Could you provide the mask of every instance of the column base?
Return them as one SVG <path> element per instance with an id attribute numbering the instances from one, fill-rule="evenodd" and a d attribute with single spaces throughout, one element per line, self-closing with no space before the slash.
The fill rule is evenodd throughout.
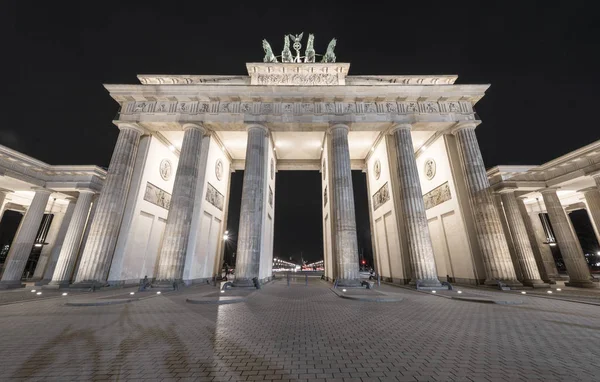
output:
<path id="1" fill-rule="evenodd" d="M 546 283 L 540 279 L 541 280 L 525 280 L 525 279 L 521 281 L 523 285 L 526 286 L 534 288 L 548 288 L 551 286 L 547 283 Z"/>
<path id="2" fill-rule="evenodd" d="M 70 283 L 68 281 L 60 282 L 55 282 L 51 281 L 47 284 L 42 286 L 42 289 L 48 289 L 52 290 L 61 289 L 65 289 L 70 287 Z"/>
<path id="3" fill-rule="evenodd" d="M 0 281 L 0 289 L 14 289 L 23 288 L 26 286 L 19 280 L 11 280 L 9 281 Z"/>
<path id="4" fill-rule="evenodd" d="M 598 288 L 599 284 L 590 280 L 577 280 L 575 281 L 571 281 L 565 282 L 565 286 L 573 287 L 586 288 Z"/>
<path id="5" fill-rule="evenodd" d="M 91 281 L 83 281 L 81 282 L 77 282 L 70 285 L 69 286 L 70 289 L 89 290 L 97 290 L 109 286 L 109 284 L 105 282 Z"/>
<path id="6" fill-rule="evenodd" d="M 43 279 L 41 280 L 40 280 L 36 282 L 35 281 L 35 286 L 43 286 L 48 284 L 52 280 L 47 279 Z"/>
<path id="7" fill-rule="evenodd" d="M 236 278 L 232 283 L 232 287 L 239 288 L 247 288 L 258 289 L 256 282 L 255 284 L 255 279 L 260 287 L 260 283 L 258 282 L 258 278 L 248 279 L 247 278 L 239 279 Z"/>
<path id="8" fill-rule="evenodd" d="M 486 279 L 484 283 L 484 285 L 497 287 L 498 286 L 498 282 L 500 282 L 504 284 L 509 287 L 522 287 L 523 285 L 522 283 L 515 279 L 504 280 L 500 279 L 501 280 L 495 279 Z"/>
<path id="9" fill-rule="evenodd" d="M 336 279 L 335 282 L 338 288 L 339 287 L 363 287 L 361 284 L 361 280 L 359 279 Z"/>
<path id="10" fill-rule="evenodd" d="M 443 286 L 439 280 L 437 279 L 422 279 L 414 281 L 412 279 L 409 285 L 413 285 L 419 290 L 433 290 L 448 289 L 448 287 L 447 286 Z"/>
<path id="11" fill-rule="evenodd" d="M 186 285 L 183 280 L 156 280 L 151 283 L 150 289 L 154 290 L 171 291 L 180 289 L 181 286 L 185 286 Z"/>

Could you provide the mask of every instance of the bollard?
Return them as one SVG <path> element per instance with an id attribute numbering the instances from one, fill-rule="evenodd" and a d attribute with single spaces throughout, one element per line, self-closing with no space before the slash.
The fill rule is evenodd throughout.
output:
<path id="1" fill-rule="evenodd" d="M 290 275 L 288 271 L 287 273 L 287 285 L 289 288 L 290 284 Z"/>
<path id="2" fill-rule="evenodd" d="M 308 274 L 305 274 L 305 286 L 309 285 L 308 284 Z"/>

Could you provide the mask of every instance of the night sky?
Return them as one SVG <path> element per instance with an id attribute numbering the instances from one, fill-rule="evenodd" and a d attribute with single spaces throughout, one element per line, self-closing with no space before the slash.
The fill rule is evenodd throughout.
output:
<path id="1" fill-rule="evenodd" d="M 558 8 L 551 2 L 496 2 L 496 6 L 483 1 L 421 2 L 316 2 L 278 1 L 271 4 L 197 1 L 143 1 L 54 2 L 4 1 L 0 17 L 3 51 L 0 63 L 4 74 L 1 104 L 4 111 L 0 129 L 0 143 L 52 164 L 85 164 L 108 165 L 118 130 L 111 123 L 119 108 L 101 84 L 137 83 L 136 74 L 245 74 L 245 62 L 263 60 L 262 39 L 266 38 L 279 51 L 284 33 L 315 33 L 315 50 L 322 53 L 331 38 L 338 38 L 336 53 L 339 62 L 351 62 L 350 74 L 459 74 L 458 83 L 492 84 L 487 94 L 475 107 L 484 124 L 476 129 L 486 167 L 502 164 L 539 164 L 599 139 L 600 133 L 596 117 L 599 101 L 599 47 L 600 25 L 592 2 L 568 1 Z M 321 250 L 320 195 L 318 174 L 278 173 L 278 192 L 290 187 L 285 200 L 281 193 L 277 197 L 275 253 L 315 252 Z M 364 189 L 364 178 L 355 175 L 355 194 Z M 234 186 L 241 187 L 241 173 L 234 175 Z M 309 238 L 299 242 L 296 236 L 305 230 Z M 300 198 L 309 195 L 315 202 Z"/>

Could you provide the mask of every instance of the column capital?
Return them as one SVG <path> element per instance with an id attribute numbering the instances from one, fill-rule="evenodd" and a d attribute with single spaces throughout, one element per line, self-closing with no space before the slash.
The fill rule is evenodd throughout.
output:
<path id="1" fill-rule="evenodd" d="M 516 187 L 505 186 L 507 187 L 503 187 L 495 191 L 496 193 L 501 194 L 514 194 L 514 192 L 518 190 L 518 188 Z"/>
<path id="2" fill-rule="evenodd" d="M 589 192 L 595 191 L 596 192 L 600 191 L 597 187 L 593 186 L 578 190 L 576 191 L 584 194 L 584 195 Z"/>
<path id="3" fill-rule="evenodd" d="M 597 171 L 592 171 L 585 174 L 585 175 L 589 176 L 593 178 L 600 178 L 600 170 L 595 170 Z"/>
<path id="4" fill-rule="evenodd" d="M 113 122 L 119 129 L 120 130 L 133 130 L 139 132 L 141 136 L 142 135 L 146 134 L 146 133 L 145 129 L 138 125 L 137 123 L 115 121 Z"/>
<path id="5" fill-rule="evenodd" d="M 333 123 L 335 124 L 330 124 L 330 125 L 327 129 L 327 133 L 330 134 L 331 134 L 332 131 L 338 129 L 345 129 L 348 133 L 349 131 L 349 127 L 347 124 L 343 123 Z"/>
<path id="6" fill-rule="evenodd" d="M 88 188 L 79 188 L 75 190 L 80 194 L 85 193 L 93 194 L 96 194 L 96 191 L 93 190 Z"/>
<path id="7" fill-rule="evenodd" d="M 51 194 L 55 192 L 54 190 L 49 189 L 41 187 L 32 187 L 31 190 L 37 193 L 46 193 Z"/>
<path id="8" fill-rule="evenodd" d="M 189 129 L 195 129 L 199 131 L 204 135 L 206 134 L 208 130 L 207 129 L 204 125 L 195 123 L 185 123 L 183 126 L 183 130 L 185 131 Z"/>
<path id="9" fill-rule="evenodd" d="M 248 131 L 252 129 L 259 129 L 265 132 L 265 133 L 269 133 L 269 129 L 265 126 L 261 124 L 257 123 L 250 123 L 246 125 L 246 130 Z"/>
<path id="10" fill-rule="evenodd" d="M 548 187 L 546 188 L 545 188 L 537 190 L 539 193 L 543 194 L 547 194 L 552 193 L 556 194 L 556 193 L 559 189 L 559 187 Z"/>
<path id="11" fill-rule="evenodd" d="M 5 194 L 14 192 L 14 190 L 6 189 L 4 188 L 0 188 L 0 193 L 5 193 Z"/>
<path id="12" fill-rule="evenodd" d="M 396 124 L 392 126 L 388 132 L 388 134 L 392 135 L 398 130 L 406 129 L 410 131 L 411 129 L 412 131 L 412 124 L 406 123 L 402 123 L 400 124 Z"/>
<path id="13" fill-rule="evenodd" d="M 478 120 L 474 121 L 465 121 L 456 123 L 453 127 L 449 129 L 449 133 L 454 135 L 458 132 L 464 129 L 469 129 L 473 130 L 482 122 Z"/>

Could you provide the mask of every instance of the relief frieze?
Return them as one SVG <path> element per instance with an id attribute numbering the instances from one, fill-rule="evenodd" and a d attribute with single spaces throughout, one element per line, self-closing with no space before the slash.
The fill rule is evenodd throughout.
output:
<path id="1" fill-rule="evenodd" d="M 377 113 L 390 114 L 428 114 L 451 113 L 469 114 L 473 113 L 472 105 L 467 101 L 425 101 L 421 102 L 415 101 L 409 101 L 395 102 L 391 101 L 377 102 L 270 102 L 246 102 L 218 101 L 209 102 L 205 101 L 141 101 L 124 103 L 122 114 L 157 113 L 202 114 L 207 113 L 240 114 L 303 115 L 330 114 L 373 114 Z"/>
<path id="2" fill-rule="evenodd" d="M 446 182 L 427 193 L 423 196 L 426 210 L 427 210 L 445 202 L 450 200 L 452 197 L 448 183 Z"/>
<path id="3" fill-rule="evenodd" d="M 171 194 L 165 191 L 151 183 L 147 181 L 146 190 L 144 196 L 144 200 L 163 208 L 168 210 L 170 206 L 171 198 Z"/>
<path id="4" fill-rule="evenodd" d="M 388 201 L 390 200 L 390 194 L 388 186 L 388 185 L 387 181 L 372 197 L 373 210 L 375 211 L 376 210 Z"/>

